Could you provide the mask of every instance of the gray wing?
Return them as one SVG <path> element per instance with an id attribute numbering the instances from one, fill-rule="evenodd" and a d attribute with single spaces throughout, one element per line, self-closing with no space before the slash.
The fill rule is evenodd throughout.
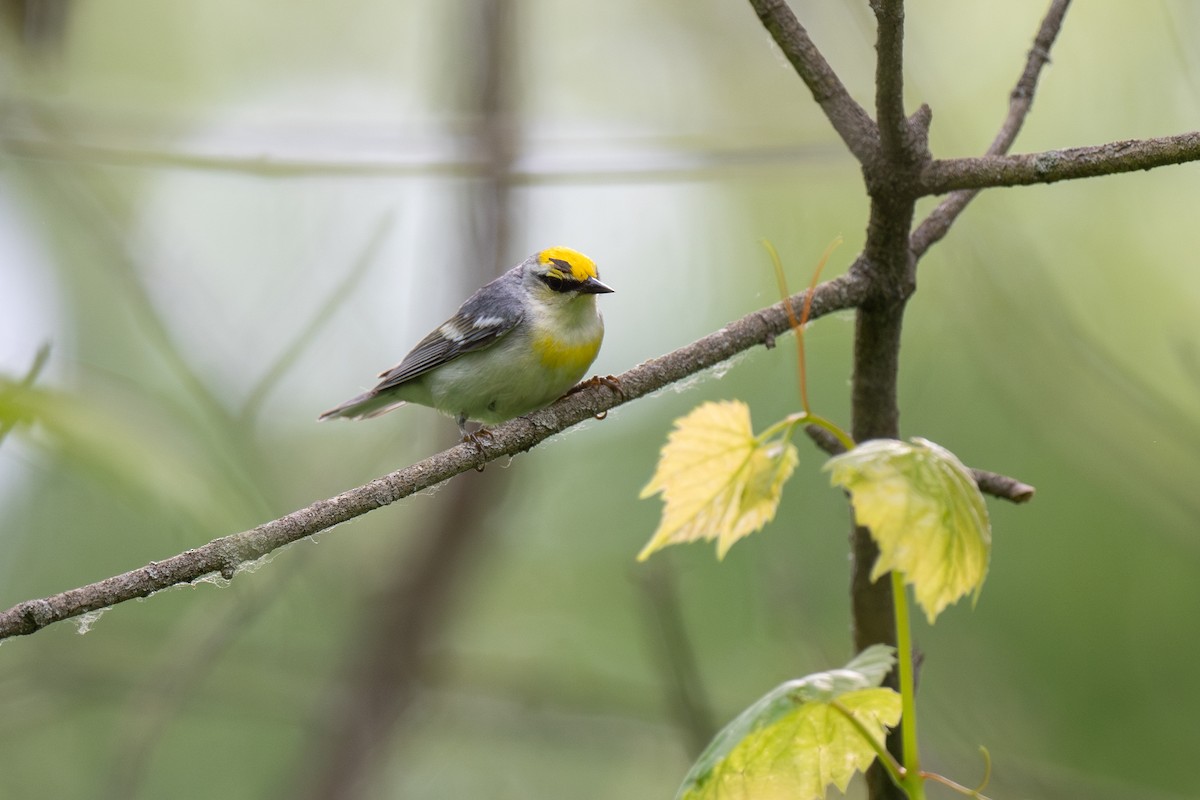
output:
<path id="1" fill-rule="evenodd" d="M 513 303 L 511 309 L 481 308 L 476 296 L 467 301 L 456 314 L 421 340 L 399 365 L 379 375 L 382 380 L 372 392 L 380 392 L 397 386 L 467 353 L 488 347 L 510 332 L 523 319 L 523 311 L 518 303 Z"/>

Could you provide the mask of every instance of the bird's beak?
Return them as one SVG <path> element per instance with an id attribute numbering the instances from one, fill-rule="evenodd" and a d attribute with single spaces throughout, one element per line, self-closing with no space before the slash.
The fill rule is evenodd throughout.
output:
<path id="1" fill-rule="evenodd" d="M 593 294 L 610 293 L 614 291 L 613 289 L 594 277 L 589 277 L 586 281 L 582 282 L 577 288 L 578 293 Z"/>

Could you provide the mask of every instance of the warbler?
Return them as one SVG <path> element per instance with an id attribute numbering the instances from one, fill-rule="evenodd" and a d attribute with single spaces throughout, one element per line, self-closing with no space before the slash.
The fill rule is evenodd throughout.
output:
<path id="1" fill-rule="evenodd" d="M 375 388 L 319 415 L 321 420 L 339 417 L 357 419 L 378 416 L 407 403 L 429 406 L 455 418 L 464 439 L 478 441 L 466 426 L 469 421 L 493 425 L 541 408 L 562 396 L 580 380 L 597 355 L 605 332 L 595 295 L 614 291 L 600 280 L 596 264 L 584 254 L 565 247 L 552 247 L 536 253 L 476 291 L 452 316 L 421 340 L 396 367 L 379 374 L 380 382 Z"/>

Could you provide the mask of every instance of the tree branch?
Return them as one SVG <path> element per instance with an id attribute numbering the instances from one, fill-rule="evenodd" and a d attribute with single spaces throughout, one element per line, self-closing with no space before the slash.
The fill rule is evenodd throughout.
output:
<path id="1" fill-rule="evenodd" d="M 851 432 L 856 441 L 899 436 L 898 374 L 902 324 L 907 301 L 915 289 L 915 259 L 908 244 L 915 210 L 915 189 L 922 166 L 930 160 L 927 133 L 931 112 L 924 105 L 911 121 L 905 118 L 903 98 L 904 0 L 870 0 L 877 21 L 875 89 L 880 143 L 878 158 L 864 164 L 864 178 L 871 203 L 862 269 L 872 281 L 869 299 L 857 308 L 851 384 Z M 854 519 L 851 531 L 851 601 L 852 629 L 856 652 L 878 643 L 897 645 L 893 597 L 887 582 L 874 581 L 873 570 L 879 551 L 869 531 Z M 869 796 L 874 800 L 898 800 L 904 796 L 877 761 L 865 774 Z M 900 758 L 904 753 L 898 729 L 888 736 L 887 749 Z M 885 685 L 898 689 L 895 670 L 885 679 Z"/>
<path id="2" fill-rule="evenodd" d="M 976 484 L 980 491 L 986 494 L 1018 504 L 1025 503 L 1032 499 L 1035 493 L 1035 488 L 1016 479 L 997 473 L 979 469 L 969 468 Z M 837 455 L 846 451 L 838 439 L 825 429 L 815 425 L 809 425 L 804 428 L 806 433 L 820 449 L 830 455 Z"/>
<path id="3" fill-rule="evenodd" d="M 908 142 L 909 135 L 903 100 L 903 75 L 904 6 L 902 0 L 871 0 L 870 4 L 875 14 L 877 23 L 876 60 L 876 108 L 881 146 L 887 161 L 893 163 L 902 163 L 908 160 L 909 151 Z"/>
<path id="4" fill-rule="evenodd" d="M 1034 497 L 1036 490 L 1033 486 L 1026 484 L 1014 478 L 1002 474 L 970 467 L 973 478 L 982 493 L 1018 504 L 1026 503 Z"/>
<path id="5" fill-rule="evenodd" d="M 417 463 L 247 531 L 218 538 L 202 546 L 125 573 L 41 599 L 22 602 L 0 614 L 0 639 L 33 633 L 53 623 L 216 574 L 230 580 L 242 566 L 285 545 L 313 535 L 445 481 L 472 468 L 479 468 L 493 460 L 527 451 L 549 437 L 609 409 L 651 393 L 760 344 L 772 345 L 776 337 L 791 330 L 783 302 L 751 313 L 682 348 L 646 362 L 618 376 L 620 395 L 603 385 L 579 391 L 538 412 L 495 427 L 481 445 L 460 444 Z M 857 306 L 866 295 L 867 284 L 860 272 L 854 270 L 814 289 L 810 319 Z M 791 298 L 794 308 L 803 303 L 806 292 Z"/>
<path id="6" fill-rule="evenodd" d="M 921 174 L 921 194 L 934 195 L 954 190 L 1041 184 L 1073 179 L 1110 175 L 1200 160 L 1200 130 L 1160 138 L 1118 141 L 1100 145 L 1011 156 L 991 156 L 933 161 L 924 168 Z"/>
<path id="7" fill-rule="evenodd" d="M 1031 108 L 1041 71 L 1049 61 L 1050 50 L 1061 28 L 1070 0 L 1054 0 L 1040 25 L 1027 59 L 1025 67 L 1010 96 L 1009 111 L 996 136 L 986 152 L 987 155 L 1001 155 L 1008 152 L 1015 140 Z M 939 204 L 916 229 L 910 238 L 910 247 L 916 257 L 920 258 L 928 248 L 945 236 L 952 224 L 978 193 L 979 189 L 964 189 L 952 193 Z"/>
<path id="8" fill-rule="evenodd" d="M 785 0 L 749 0 L 752 6 L 764 26 L 808 88 L 836 131 L 854 156 L 864 164 L 875 159 L 879 143 L 879 134 L 875 123 L 866 112 L 850 95 L 838 76 L 820 52 Z"/>
<path id="9" fill-rule="evenodd" d="M 1042 21 L 1028 55 L 1025 67 L 1010 96 L 1009 113 L 986 153 L 990 155 L 1005 154 L 1015 141 L 1031 108 L 1038 80 L 1042 70 L 1050 61 L 1050 51 L 1062 25 L 1071 0 L 1054 0 Z"/>

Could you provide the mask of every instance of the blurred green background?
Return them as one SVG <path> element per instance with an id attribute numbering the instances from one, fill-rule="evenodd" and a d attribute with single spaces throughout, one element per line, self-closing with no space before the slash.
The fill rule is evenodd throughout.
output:
<path id="1" fill-rule="evenodd" d="M 609 333 L 594 371 L 615 374 L 778 299 L 761 238 L 773 241 L 799 288 L 831 239 L 845 237 L 826 274 L 841 272 L 861 247 L 866 209 L 859 172 L 745 2 L 738 0 L 287 3 L 60 2 L 5 3 L 0 111 L 0 373 L 22 376 L 44 341 L 54 348 L 38 385 L 55 391 L 62 428 L 19 431 L 0 444 L 0 607 L 88 583 L 265 521 L 413 462 L 453 442 L 453 422 L 419 407 L 358 424 L 315 424 L 315 415 L 367 385 L 484 280 L 538 248 L 563 243 L 591 255 L 617 293 L 600 298 Z M 640 566 L 632 559 L 656 525 L 658 502 L 636 500 L 674 418 L 706 399 L 745 399 L 760 427 L 796 409 L 795 342 L 791 336 L 702 378 L 630 405 L 521 456 L 290 547 L 227 585 L 204 583 L 112 609 L 87 627 L 68 622 L 0 645 L 0 798 L 659 798 L 672 796 L 705 734 L 782 680 L 842 664 L 849 657 L 847 509 L 808 442 L 776 522 L 716 563 L 711 546 L 675 548 Z M 1194 798 L 1200 603 L 1200 263 L 1200 174 L 1194 165 L 1103 179 L 985 193 L 923 262 L 905 330 L 901 383 L 902 430 L 945 444 L 969 464 L 1014 475 L 1039 489 L 1025 508 L 990 500 L 995 542 L 990 578 L 974 611 L 964 602 L 915 634 L 926 655 L 919 698 L 925 764 L 970 785 L 982 774 L 979 744 L 991 750 L 993 798 Z M 1200 7 L 1184 0 L 1081 3 L 1071 10 L 1016 151 L 1049 149 L 1194 130 L 1200 117 Z M 976 155 L 990 143 L 1047 2 L 909 2 L 907 99 L 932 105 L 935 155 Z M 873 22 L 866 3 L 791 3 L 857 99 L 872 103 Z M 851 315 L 818 321 L 807 336 L 813 407 L 847 425 Z"/>

